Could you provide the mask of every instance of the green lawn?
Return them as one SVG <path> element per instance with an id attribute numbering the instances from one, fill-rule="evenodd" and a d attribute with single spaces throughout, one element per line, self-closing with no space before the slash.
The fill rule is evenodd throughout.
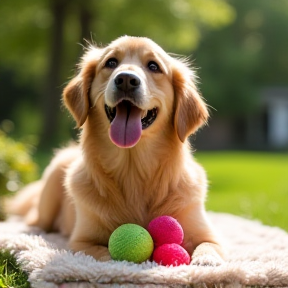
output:
<path id="1" fill-rule="evenodd" d="M 265 224 L 281 227 L 288 231 L 288 153 L 250 152 L 230 152 L 222 151 L 214 152 L 196 152 L 194 155 L 198 162 L 202 164 L 207 172 L 210 186 L 207 201 L 207 209 L 222 212 L 227 212 L 248 218 L 261 220 Z M 36 161 L 40 166 L 41 172 L 52 157 L 52 153 L 50 154 L 36 153 Z"/>
<path id="2" fill-rule="evenodd" d="M 201 163 L 207 171 L 210 187 L 207 202 L 207 209 L 214 211 L 227 212 L 253 219 L 257 219 L 268 225 L 278 226 L 288 231 L 288 154 L 245 152 L 196 152 L 195 157 L 199 163 Z"/>
<path id="3" fill-rule="evenodd" d="M 222 212 L 227 212 L 248 218 L 261 220 L 265 224 L 281 227 L 288 231 L 288 153 L 250 152 L 228 152 L 224 151 L 214 152 L 208 152 L 196 152 L 194 155 L 197 160 L 207 171 L 210 186 L 207 201 L 207 209 Z M 41 172 L 51 158 L 53 154 L 42 153 L 36 153 L 36 162 L 39 164 Z"/>
<path id="4" fill-rule="evenodd" d="M 27 281 L 28 277 L 26 273 L 21 270 L 14 257 L 10 255 L 9 251 L 0 250 L 0 288 L 29 288 L 30 286 L 29 282 Z"/>

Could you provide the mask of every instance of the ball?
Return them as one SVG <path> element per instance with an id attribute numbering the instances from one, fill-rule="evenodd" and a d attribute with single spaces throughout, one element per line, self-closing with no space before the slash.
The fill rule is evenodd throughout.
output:
<path id="1" fill-rule="evenodd" d="M 170 244 L 164 244 L 158 247 L 154 250 L 153 256 L 153 260 L 157 263 L 164 266 L 177 266 L 185 264 L 188 265 L 190 264 L 191 258 L 189 254 L 183 247 L 178 244 L 174 243 Z"/>
<path id="2" fill-rule="evenodd" d="M 180 245 L 183 241 L 184 237 L 184 233 L 182 228 L 178 221 L 174 218 L 170 216 L 161 216 L 152 220 L 149 224 L 147 229 L 152 237 L 154 241 L 155 246 L 159 246 L 164 244 L 175 243 Z"/>
<path id="3" fill-rule="evenodd" d="M 153 252 L 154 246 L 153 240 L 148 231 L 142 227 L 138 225 L 134 224 L 123 224 L 114 231 L 111 235 L 109 239 L 108 245 L 108 249 L 110 253 L 113 260 L 123 261 L 124 260 L 131 262 L 138 263 L 144 262 L 150 258 Z"/>

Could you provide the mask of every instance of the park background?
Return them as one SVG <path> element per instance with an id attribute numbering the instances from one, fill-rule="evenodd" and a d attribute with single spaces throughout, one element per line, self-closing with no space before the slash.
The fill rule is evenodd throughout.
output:
<path id="1" fill-rule="evenodd" d="M 206 169 L 210 185 L 207 208 L 211 210 L 231 213 L 252 219 L 257 219 L 269 225 L 278 226 L 288 230 L 288 64 L 288 0 L 109 0 L 41 0 L 15 0 L 0 2 L 0 196 L 13 194 L 22 185 L 38 177 L 53 155 L 53 149 L 61 147 L 77 136 L 73 120 L 61 104 L 61 93 L 68 80 L 75 75 L 76 65 L 83 52 L 86 41 L 104 45 L 122 35 L 146 36 L 151 38 L 169 52 L 189 56 L 199 76 L 199 88 L 210 107 L 211 117 L 209 125 L 191 137 L 195 157 Z"/>

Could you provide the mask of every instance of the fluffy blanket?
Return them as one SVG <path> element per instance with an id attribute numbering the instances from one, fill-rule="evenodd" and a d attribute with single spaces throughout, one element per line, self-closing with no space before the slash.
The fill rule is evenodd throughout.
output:
<path id="1" fill-rule="evenodd" d="M 51 288 L 64 288 L 116 287 L 220 287 L 265 287 L 269 286 L 278 287 L 288 287 L 288 234 L 279 228 L 265 226 L 257 222 L 226 214 L 209 213 L 209 217 L 216 227 L 222 234 L 229 252 L 227 262 L 221 266 L 215 267 L 188 266 L 184 265 L 177 267 L 165 267 L 149 262 L 138 264 L 112 261 L 104 263 L 98 262 L 91 257 L 80 253 L 74 254 L 67 249 L 67 240 L 58 234 L 46 234 L 42 231 L 25 226 L 22 222 L 13 219 L 0 223 L 0 249 L 8 249 L 16 256 L 23 269 L 27 271 L 32 287 Z"/>

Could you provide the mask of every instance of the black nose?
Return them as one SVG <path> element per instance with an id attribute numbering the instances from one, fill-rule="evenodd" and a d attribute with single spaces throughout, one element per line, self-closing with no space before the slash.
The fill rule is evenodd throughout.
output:
<path id="1" fill-rule="evenodd" d="M 114 82 L 117 88 L 122 91 L 127 92 L 130 90 L 132 90 L 137 88 L 140 86 L 141 82 L 139 78 L 136 74 L 128 72 L 121 72 L 114 78 Z"/>

